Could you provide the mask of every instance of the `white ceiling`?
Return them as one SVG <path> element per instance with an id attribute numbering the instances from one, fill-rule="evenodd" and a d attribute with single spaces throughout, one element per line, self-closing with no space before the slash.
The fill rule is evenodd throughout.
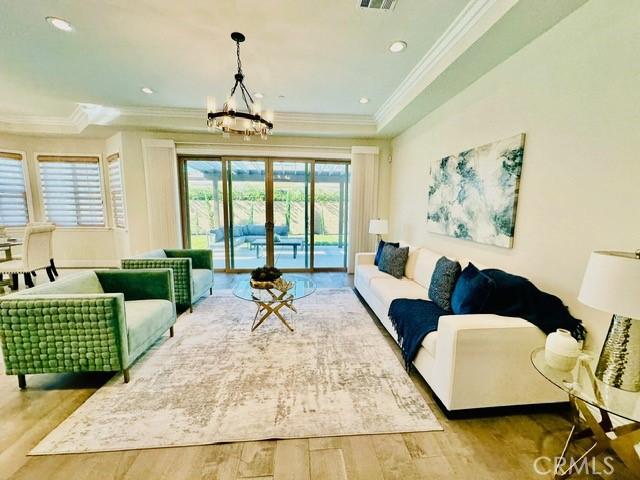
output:
<path id="1" fill-rule="evenodd" d="M 228 36 L 234 30 L 243 32 L 248 38 L 241 48 L 247 87 L 265 94 L 263 105 L 280 112 L 373 115 L 465 7 L 469 0 L 400 0 L 393 12 L 365 11 L 356 7 L 356 0 L 63 0 L 5 0 L 0 7 L 0 114 L 51 116 L 69 116 L 80 102 L 119 107 L 162 107 L 203 108 L 207 94 L 223 99 L 232 85 L 235 63 L 235 46 Z M 53 29 L 43 18 L 49 15 L 64 18 L 73 24 L 75 31 L 69 34 Z M 410 47 L 396 56 L 388 52 L 388 45 L 395 40 L 405 40 Z M 140 93 L 141 86 L 150 86 L 157 92 L 150 96 Z M 370 97 L 370 103 L 363 105 L 358 101 L 361 96 Z"/>

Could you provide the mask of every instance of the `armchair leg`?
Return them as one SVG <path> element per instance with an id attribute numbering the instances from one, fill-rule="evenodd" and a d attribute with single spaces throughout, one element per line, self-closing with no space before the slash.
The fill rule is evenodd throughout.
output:
<path id="1" fill-rule="evenodd" d="M 124 378 L 124 383 L 129 383 L 130 379 L 130 373 L 128 368 L 122 371 Z"/>
<path id="2" fill-rule="evenodd" d="M 17 375 L 18 379 L 18 384 L 20 389 L 22 390 L 26 389 L 26 379 L 24 374 L 19 374 Z"/>
<path id="3" fill-rule="evenodd" d="M 55 277 L 50 266 L 49 266 L 45 268 L 47 275 L 50 281 L 53 282 L 55 281 Z"/>
<path id="4" fill-rule="evenodd" d="M 190 305 L 189 309 L 190 313 L 193 313 L 193 305 Z"/>
<path id="5" fill-rule="evenodd" d="M 209 292 L 210 295 L 212 295 L 213 291 L 213 289 L 214 288 L 210 287 Z"/>
<path id="6" fill-rule="evenodd" d="M 25 285 L 29 288 L 30 288 L 34 287 L 34 283 L 32 278 L 31 273 L 27 272 L 24 273 L 24 277 Z"/>
<path id="7" fill-rule="evenodd" d="M 169 330 L 170 337 L 174 337 L 174 328 L 172 325 Z"/>
<path id="8" fill-rule="evenodd" d="M 18 277 L 18 273 L 13 273 L 11 274 L 12 282 L 11 289 L 14 290 L 18 290 L 19 286 Z"/>
<path id="9" fill-rule="evenodd" d="M 54 258 L 50 259 L 50 263 L 51 269 L 54 275 L 57 277 L 59 276 L 57 269 L 55 265 Z"/>

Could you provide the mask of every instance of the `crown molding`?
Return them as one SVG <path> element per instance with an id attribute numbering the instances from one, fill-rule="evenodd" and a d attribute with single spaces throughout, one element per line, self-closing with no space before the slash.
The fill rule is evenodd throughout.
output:
<path id="1" fill-rule="evenodd" d="M 223 156 L 227 155 L 240 156 L 248 156 L 294 158 L 342 159 L 351 159 L 351 147 L 320 146 L 294 145 L 270 144 L 232 143 L 221 143 L 211 142 L 207 143 L 193 142 L 176 142 L 176 152 L 181 155 L 204 155 Z"/>
<path id="2" fill-rule="evenodd" d="M 440 62 L 465 36 L 497 3 L 506 4 L 511 7 L 514 2 L 494 0 L 471 0 L 436 42 L 409 73 L 392 94 L 387 99 L 374 114 L 378 130 L 380 130 L 388 123 L 420 93 L 433 79 L 433 73 Z M 500 8 L 501 12 L 498 18 L 502 16 L 504 8 Z"/>

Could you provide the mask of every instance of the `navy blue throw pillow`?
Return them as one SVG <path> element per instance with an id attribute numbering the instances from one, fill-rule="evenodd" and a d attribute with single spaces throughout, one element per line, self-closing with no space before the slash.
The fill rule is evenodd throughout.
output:
<path id="1" fill-rule="evenodd" d="M 495 287 L 494 280 L 485 275 L 475 266 L 470 262 L 469 265 L 463 270 L 456 283 L 451 298 L 451 305 L 453 313 L 458 314 L 473 314 L 482 312 L 484 306 Z"/>
<path id="2" fill-rule="evenodd" d="M 374 265 L 378 267 L 382 252 L 382 251 L 385 245 L 390 245 L 399 248 L 399 242 L 385 242 L 384 240 L 380 240 L 376 254 L 374 261 Z"/>
<path id="3" fill-rule="evenodd" d="M 456 261 L 443 256 L 437 262 L 431 278 L 431 281 L 428 292 L 429 299 L 442 309 L 447 311 L 451 311 L 451 299 L 452 293 L 461 270 L 461 265 Z"/>

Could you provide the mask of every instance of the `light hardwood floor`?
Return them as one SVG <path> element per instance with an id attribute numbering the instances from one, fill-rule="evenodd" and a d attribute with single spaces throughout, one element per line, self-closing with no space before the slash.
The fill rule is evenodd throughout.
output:
<path id="1" fill-rule="evenodd" d="M 29 479 L 220 479 L 337 480 L 422 479 L 511 480 L 552 478 L 534 473 L 533 462 L 541 455 L 552 457 L 560 451 L 569 428 L 566 408 L 515 413 L 494 412 L 470 418 L 450 420 L 443 415 L 427 385 L 418 374 L 412 373 L 411 378 L 443 425 L 444 432 L 436 432 L 263 441 L 202 446 L 88 454 L 27 457 L 28 451 L 78 407 L 111 376 L 106 374 L 77 374 L 35 375 L 27 377 L 29 388 L 25 391 L 18 391 L 16 376 L 0 375 L 0 478 Z M 343 273 L 313 274 L 320 287 L 352 286 L 352 277 Z M 614 478 L 620 480 L 636 478 L 616 460 L 614 476 L 577 475 L 578 479 Z M 216 288 L 229 288 L 235 279 L 232 275 L 216 274 Z M 400 359 L 399 351 L 394 341 L 375 319 L 376 323 Z M 180 319 L 176 328 L 177 335 L 181 334 Z"/>

